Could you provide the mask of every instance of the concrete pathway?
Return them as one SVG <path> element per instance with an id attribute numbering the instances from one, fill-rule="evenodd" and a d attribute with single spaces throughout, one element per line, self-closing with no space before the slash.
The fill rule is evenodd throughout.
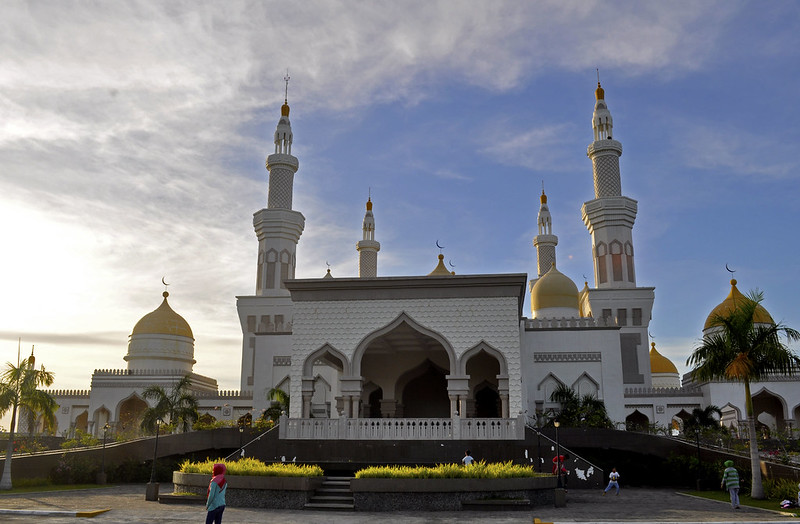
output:
<path id="1" fill-rule="evenodd" d="M 686 523 L 703 522 L 800 522 L 797 518 L 783 516 L 776 512 L 747 508 L 732 510 L 728 504 L 681 495 L 672 490 L 624 488 L 620 495 L 601 497 L 601 491 L 571 490 L 567 495 L 567 508 L 546 507 L 520 512 L 413 512 L 393 513 L 325 512 L 254 509 L 227 507 L 223 520 L 225 524 L 266 522 L 286 524 L 363 524 L 379 522 L 383 524 L 397 523 L 410 524 L 435 523 L 446 524 L 485 523 L 505 524 L 532 523 L 534 517 L 552 523 L 590 522 L 598 524 L 628 522 Z M 120 524 L 150 522 L 169 523 L 204 522 L 205 510 L 203 506 L 162 504 L 144 501 L 145 485 L 123 485 L 98 489 L 6 495 L 0 494 L 0 519 L 3 523 L 40 522 L 47 524 L 76 523 L 75 513 L 110 509 L 93 517 L 91 522 L 99 524 L 116 523 Z M 171 484 L 161 484 L 161 493 L 172 492 Z"/>

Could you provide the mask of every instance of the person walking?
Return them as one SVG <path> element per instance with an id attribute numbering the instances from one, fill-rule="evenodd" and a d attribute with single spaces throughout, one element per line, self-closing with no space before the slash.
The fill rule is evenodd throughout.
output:
<path id="1" fill-rule="evenodd" d="M 739 497 L 738 493 L 740 488 L 738 471 L 735 469 L 733 460 L 728 460 L 723 463 L 727 467 L 724 471 L 721 483 L 721 487 L 726 489 L 729 491 L 732 509 L 739 509 Z"/>
<path id="2" fill-rule="evenodd" d="M 609 476 L 609 483 L 603 493 L 603 497 L 613 487 L 617 489 L 615 495 L 619 495 L 620 488 L 618 481 L 620 476 L 616 469 L 617 468 L 613 468 Z"/>
<path id="3" fill-rule="evenodd" d="M 465 451 L 465 455 L 462 459 L 462 462 L 466 467 L 474 462 L 474 458 L 471 456 L 469 448 Z"/>
<path id="4" fill-rule="evenodd" d="M 206 524 L 221 524 L 223 512 L 226 504 L 225 497 L 227 486 L 227 482 L 225 476 L 226 468 L 225 464 L 217 463 L 213 465 L 213 475 L 209 484 L 206 507 L 208 512 L 206 520 Z"/>

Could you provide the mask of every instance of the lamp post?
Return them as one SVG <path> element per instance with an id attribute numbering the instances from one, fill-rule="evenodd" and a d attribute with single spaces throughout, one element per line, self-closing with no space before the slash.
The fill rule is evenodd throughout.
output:
<path id="1" fill-rule="evenodd" d="M 107 422 L 103 427 L 103 440 L 101 460 L 101 470 L 97 477 L 97 484 L 105 484 L 107 479 L 105 471 L 105 453 L 107 433 L 109 429 L 109 425 Z"/>
<path id="2" fill-rule="evenodd" d="M 243 442 L 243 438 L 244 426 L 240 423 L 238 430 L 239 428 L 239 433 L 240 437 L 239 442 L 240 456 L 243 457 L 244 455 L 244 451 L 242 446 Z"/>
<path id="3" fill-rule="evenodd" d="M 160 426 L 162 422 L 160 418 L 156 420 L 156 435 L 155 439 L 153 460 L 150 480 L 147 485 L 146 490 L 146 495 L 145 499 L 148 501 L 157 501 L 158 499 L 159 484 L 155 482 L 158 441 Z"/>
<path id="4" fill-rule="evenodd" d="M 697 475 L 696 482 L 697 486 L 696 487 L 699 492 L 701 488 L 700 468 L 701 464 L 700 453 L 700 446 L 699 442 L 700 428 L 696 426 L 694 430 L 695 432 L 696 441 L 697 463 Z"/>
<path id="5" fill-rule="evenodd" d="M 562 488 L 561 468 L 560 449 L 559 439 L 558 434 L 558 429 L 561 423 L 557 420 L 554 421 L 556 444 L 556 462 L 557 484 L 557 488 Z"/>

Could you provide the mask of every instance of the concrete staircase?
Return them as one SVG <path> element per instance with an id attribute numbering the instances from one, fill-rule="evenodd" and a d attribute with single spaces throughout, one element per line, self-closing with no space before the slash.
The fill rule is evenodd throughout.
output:
<path id="1" fill-rule="evenodd" d="M 316 489 L 309 502 L 305 504 L 304 508 L 308 510 L 341 511 L 354 511 L 354 498 L 350 486 L 351 477 L 327 476 L 323 482 L 321 487 Z"/>

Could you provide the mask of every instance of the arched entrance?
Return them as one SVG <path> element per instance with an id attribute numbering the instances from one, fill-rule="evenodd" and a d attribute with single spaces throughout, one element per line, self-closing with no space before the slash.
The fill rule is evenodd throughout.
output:
<path id="1" fill-rule="evenodd" d="M 133 438 L 141 434 L 140 425 L 145 411 L 149 405 L 142 399 L 135 395 L 119 403 L 118 420 L 116 427 L 117 434 L 127 438 Z"/>
<path id="2" fill-rule="evenodd" d="M 470 356 L 466 362 L 465 371 L 469 378 L 469 387 L 472 394 L 467 404 L 465 416 L 483 418 L 498 418 L 502 416 L 503 408 L 499 392 L 500 388 L 498 377 L 503 373 L 498 358 L 483 349 Z"/>
<path id="3" fill-rule="evenodd" d="M 381 391 L 379 413 L 372 398 L 369 401 L 371 416 L 392 417 L 448 417 L 452 414 L 448 392 L 448 376 L 453 368 L 450 356 L 451 350 L 445 347 L 442 338 L 418 325 L 405 315 L 401 315 L 390 325 L 376 333 L 374 337 L 366 339 L 363 345 L 357 349 L 354 363 L 355 373 L 360 375 L 363 383 L 371 383 Z"/>
<path id="4" fill-rule="evenodd" d="M 501 413 L 501 400 L 499 395 L 495 388 L 492 384 L 484 382 L 475 389 L 474 403 L 475 411 L 475 417 L 480 418 L 499 418 Z"/>
<path id="5" fill-rule="evenodd" d="M 753 411 L 758 425 L 765 427 L 768 432 L 772 432 L 776 430 L 781 431 L 785 430 L 784 406 L 782 400 L 777 396 L 765 389 L 753 396 Z"/>
<path id="6" fill-rule="evenodd" d="M 88 411 L 85 411 L 76 417 L 74 424 L 74 431 L 80 431 L 84 433 L 88 433 Z"/>
<path id="7" fill-rule="evenodd" d="M 351 410 L 354 404 L 352 395 L 347 395 L 342 390 L 342 380 L 344 376 L 349 375 L 350 367 L 347 358 L 335 348 L 327 344 L 308 356 L 304 363 L 302 381 L 302 396 L 301 417 L 331 418 L 334 401 L 336 401 L 337 409 L 341 409 L 347 416 L 351 416 Z"/>
<path id="8" fill-rule="evenodd" d="M 631 414 L 626 417 L 626 429 L 629 431 L 647 431 L 649 427 L 649 420 L 647 416 L 642 413 L 637 409 Z"/>

